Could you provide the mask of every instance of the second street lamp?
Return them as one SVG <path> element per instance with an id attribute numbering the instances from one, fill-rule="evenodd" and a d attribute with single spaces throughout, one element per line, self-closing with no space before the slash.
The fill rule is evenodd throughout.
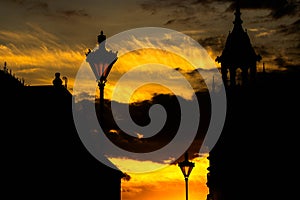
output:
<path id="1" fill-rule="evenodd" d="M 93 50 L 93 51 L 89 49 L 89 50 L 86 54 L 86 61 L 88 62 L 96 77 L 96 78 L 100 92 L 100 98 L 99 96 L 100 102 L 99 100 L 100 106 L 100 114 L 103 114 L 104 108 L 104 87 L 107 80 L 107 77 L 113 65 L 117 60 L 117 52 L 108 51 L 105 46 L 106 38 L 102 30 L 99 36 L 98 34 L 98 47 Z"/>
<path id="2" fill-rule="evenodd" d="M 189 161 L 188 158 L 188 154 L 186 151 L 185 156 L 185 160 L 181 162 L 178 163 L 178 165 L 180 168 L 183 174 L 185 179 L 186 189 L 186 200 L 188 200 L 188 179 L 190 174 L 192 170 L 195 165 L 194 163 Z"/>

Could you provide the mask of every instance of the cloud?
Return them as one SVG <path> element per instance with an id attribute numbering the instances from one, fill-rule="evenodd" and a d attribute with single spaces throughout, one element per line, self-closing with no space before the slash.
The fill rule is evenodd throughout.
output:
<path id="1" fill-rule="evenodd" d="M 140 161 L 138 160 L 131 159 L 124 157 L 108 157 L 109 160 L 119 168 L 117 169 L 119 169 L 124 172 L 130 172 L 128 173 L 134 172 L 132 173 L 139 172 L 151 172 L 160 169 L 164 168 L 169 165 L 165 164 L 163 164 L 151 161 L 151 160 Z"/>
<path id="2" fill-rule="evenodd" d="M 190 22 L 193 22 L 195 19 L 196 18 L 192 16 L 192 17 L 179 18 L 175 19 L 171 19 L 167 21 L 164 25 L 170 25 L 175 23 L 182 24 L 186 24 Z"/>
<path id="3" fill-rule="evenodd" d="M 44 11 L 46 12 L 49 11 L 49 7 L 48 3 L 44 2 L 37 1 L 39 2 L 34 2 L 28 5 L 27 10 L 32 11 L 30 10 L 34 10 L 37 11 L 35 10 Z"/>
<path id="4" fill-rule="evenodd" d="M 280 54 L 278 55 L 277 55 L 273 61 L 279 68 L 284 68 L 288 66 L 291 66 L 292 65 L 289 61 L 288 57 Z"/>
<path id="5" fill-rule="evenodd" d="M 90 16 L 85 10 L 81 9 L 79 10 L 65 10 L 57 11 L 57 13 L 61 16 L 67 17 L 67 18 L 75 16 L 73 17 L 90 17 Z"/>
<path id="6" fill-rule="evenodd" d="M 288 15 L 289 15 L 293 16 L 298 14 L 299 12 L 299 3 L 297 4 L 292 3 L 294 2 L 290 2 L 282 0 L 283 1 L 278 1 L 281 3 L 275 4 L 275 6 L 270 9 L 272 10 L 270 14 L 273 18 L 277 19 Z"/>
<path id="7" fill-rule="evenodd" d="M 49 12 L 49 5 L 46 1 L 36 0 L 7 0 L 7 2 L 10 2 L 15 4 L 23 8 L 29 12 Z"/>
<path id="8" fill-rule="evenodd" d="M 278 32 L 281 33 L 286 34 L 284 35 L 293 34 L 297 34 L 297 35 L 299 34 L 300 26 L 300 19 L 299 19 L 294 22 L 290 24 L 286 25 L 282 25 L 278 27 Z"/>
<path id="9" fill-rule="evenodd" d="M 286 62 L 282 55 L 279 56 L 273 60 L 277 63 L 278 66 L 285 66 L 286 64 Z"/>
<path id="10" fill-rule="evenodd" d="M 167 21 L 164 25 L 168 25 L 172 24 L 177 20 L 175 19 L 171 19 Z"/>
<path id="11" fill-rule="evenodd" d="M 11 2 L 17 5 L 25 10 L 27 15 L 30 13 L 31 14 L 41 14 L 48 17 L 61 17 L 65 18 L 78 17 L 88 17 L 90 16 L 85 9 L 60 9 L 59 3 L 54 2 L 50 2 L 38 0 L 12 0 L 9 2 Z M 69 7 L 74 7 L 70 5 Z"/>
<path id="12" fill-rule="evenodd" d="M 176 7 L 182 7 L 182 1 L 178 0 L 168 1 L 150 0 L 146 0 L 148 1 L 143 1 L 140 5 L 142 9 L 149 11 L 153 14 L 156 14 L 158 10 L 167 8 L 171 8 L 175 6 Z M 184 5 L 183 7 L 185 7 Z"/>
<path id="13" fill-rule="evenodd" d="M 188 15 L 190 16 L 194 14 L 200 10 L 198 9 L 205 10 L 215 11 L 214 10 L 218 4 L 224 3 L 224 6 L 230 5 L 224 10 L 231 13 L 236 7 L 236 0 L 187 0 L 189 1 L 171 0 L 162 1 L 156 0 L 148 0 L 141 3 L 141 6 L 144 10 L 151 11 L 153 15 L 160 11 L 165 10 L 172 10 L 173 15 L 180 10 L 183 17 Z M 242 9 L 266 9 L 270 10 L 269 16 L 275 19 L 278 19 L 288 15 L 292 15 L 293 16 L 299 14 L 299 1 L 295 1 L 279 0 L 275 1 L 269 0 L 244 0 L 239 2 Z"/>
<path id="14" fill-rule="evenodd" d="M 254 36 L 256 37 L 268 37 L 273 35 L 276 31 L 277 30 L 271 30 L 273 29 L 269 30 L 261 31 Z"/>
<path id="15" fill-rule="evenodd" d="M 145 136 L 143 134 L 137 133 L 136 134 L 138 139 L 141 139 Z"/>
<path id="16" fill-rule="evenodd" d="M 0 59 L 7 62 L 9 67 L 15 72 L 17 76 L 24 77 L 26 83 L 31 85 L 40 84 L 51 84 L 55 72 L 60 70 L 62 75 L 63 74 L 74 78 L 76 72 L 84 58 L 83 47 L 78 47 L 70 46 L 61 42 L 59 38 L 55 35 L 46 31 L 37 25 L 35 24 L 27 23 L 27 31 L 16 31 L 0 30 L 0 39 L 1 43 L 0 50 Z M 71 79 L 70 85 L 72 85 L 73 80 Z"/>
<path id="17" fill-rule="evenodd" d="M 256 48 L 257 52 L 259 52 L 260 55 L 265 59 L 267 57 L 269 57 L 273 55 L 273 53 L 269 51 L 267 47 L 265 45 L 262 45 L 258 46 L 253 46 L 255 50 Z"/>
<path id="18" fill-rule="evenodd" d="M 20 32 L 14 31 L 14 32 L 6 30 L 0 30 L 0 40 L 3 44 L 8 43 L 13 43 L 17 45 L 21 45 L 25 47 L 33 47 L 31 46 L 37 47 L 41 45 L 42 44 L 49 44 L 49 45 L 58 47 L 59 46 L 58 42 L 57 44 L 58 38 L 52 34 L 45 31 L 35 24 L 27 23 L 27 25 L 28 31 L 24 31 Z"/>
<path id="19" fill-rule="evenodd" d="M 199 44 L 201 44 L 204 48 L 208 48 L 208 47 L 212 48 L 213 51 L 217 52 L 221 52 L 223 50 L 226 38 L 225 39 L 225 35 L 221 35 L 217 36 L 212 36 L 204 38 L 202 38 L 198 39 Z"/>
<path id="20" fill-rule="evenodd" d="M 299 2 L 294 1 L 280 0 L 275 1 L 269 0 L 242 0 L 244 1 L 240 1 L 240 7 L 243 9 L 266 9 L 270 10 L 269 16 L 270 16 L 275 19 L 278 19 L 285 16 L 290 15 L 296 15 L 299 10 Z M 236 1 L 230 0 L 232 2 L 230 6 L 228 7 L 227 11 L 232 11 L 235 9 L 236 5 Z"/>
<path id="21" fill-rule="evenodd" d="M 79 93 L 76 97 L 76 99 L 77 99 L 81 100 L 79 99 L 86 99 L 84 100 L 88 99 L 92 101 L 93 99 L 94 101 L 95 96 L 94 96 L 87 92 L 83 92 Z M 112 130 L 110 130 L 109 133 L 116 133 Z"/>
<path id="22" fill-rule="evenodd" d="M 124 177 L 121 179 L 125 181 L 130 181 L 131 177 L 129 174 L 125 173 L 122 174 L 124 174 Z"/>
<path id="23" fill-rule="evenodd" d="M 202 3 L 198 3 L 194 0 L 183 1 L 177 0 L 168 0 L 164 1 L 150 0 L 146 0 L 148 1 L 143 1 L 140 5 L 142 9 L 149 12 L 153 15 L 157 14 L 161 14 L 161 13 L 165 15 L 167 20 L 163 24 L 168 26 L 176 24 L 183 24 L 186 26 L 191 26 L 195 24 L 200 24 L 201 22 L 197 16 L 199 15 L 199 12 L 203 13 L 207 13 L 207 11 L 211 11 L 214 10 L 214 7 L 208 4 Z"/>

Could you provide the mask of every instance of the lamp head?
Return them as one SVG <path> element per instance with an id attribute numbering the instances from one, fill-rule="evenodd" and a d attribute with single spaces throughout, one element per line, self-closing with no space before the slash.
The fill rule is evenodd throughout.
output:
<path id="1" fill-rule="evenodd" d="M 195 165 L 194 163 L 189 161 L 188 158 L 188 154 L 186 151 L 185 156 L 185 160 L 181 162 L 178 164 L 185 178 L 188 178 L 192 170 Z"/>

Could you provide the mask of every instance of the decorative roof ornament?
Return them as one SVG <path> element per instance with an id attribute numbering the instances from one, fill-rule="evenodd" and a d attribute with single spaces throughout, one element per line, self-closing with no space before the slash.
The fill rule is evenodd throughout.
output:
<path id="1" fill-rule="evenodd" d="M 221 70 L 222 76 L 225 86 L 227 86 L 227 75 L 229 70 L 230 76 L 230 85 L 235 87 L 236 83 L 236 70 L 241 68 L 242 80 L 242 84 L 247 84 L 249 79 L 252 81 L 254 81 L 256 73 L 256 62 L 261 60 L 261 56 L 255 53 L 254 48 L 253 48 L 249 37 L 247 31 L 243 29 L 242 24 L 243 22 L 241 18 L 240 6 L 239 1 L 237 1 L 234 16 L 235 14 L 235 18 L 233 22 L 234 26 L 232 31 L 228 35 L 225 46 L 222 52 L 221 56 L 217 56 L 215 60 L 216 62 L 221 63 Z M 248 72 L 248 71 L 250 69 L 250 78 Z"/>

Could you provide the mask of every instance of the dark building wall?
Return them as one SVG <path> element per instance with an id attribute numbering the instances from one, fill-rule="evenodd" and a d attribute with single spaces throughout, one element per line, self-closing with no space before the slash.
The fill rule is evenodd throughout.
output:
<path id="1" fill-rule="evenodd" d="M 72 95 L 63 87 L 56 88 L 51 85 L 49 86 L 25 86 L 20 90 L 16 90 L 17 95 L 6 94 L 2 92 L 6 97 L 5 105 L 2 104 L 1 113 L 1 133 L 3 137 L 1 149 L 4 169 L 2 174 L 5 192 L 13 196 L 17 196 L 21 195 L 24 198 L 37 198 L 42 199 L 46 197 L 51 197 L 55 198 L 64 197 L 71 198 L 84 197 L 84 199 L 95 198 L 101 199 L 108 195 L 110 200 L 121 200 L 121 178 L 123 173 L 105 166 L 93 157 L 86 149 L 82 143 L 76 131 L 73 120 L 72 111 Z"/>
<path id="2" fill-rule="evenodd" d="M 299 112 L 299 96 L 296 91 L 300 84 L 300 74 L 298 70 L 282 73 L 258 74 L 257 84 L 251 87 L 239 88 L 227 91 L 228 107 L 228 111 L 224 128 L 218 142 L 210 153 L 209 157 L 210 163 L 208 180 L 208 184 L 210 191 L 213 200 L 266 199 L 276 199 L 283 194 L 287 195 L 290 185 L 288 180 L 295 175 L 295 148 L 293 140 L 296 138 L 295 132 L 299 131 L 298 119 L 292 116 Z"/>

